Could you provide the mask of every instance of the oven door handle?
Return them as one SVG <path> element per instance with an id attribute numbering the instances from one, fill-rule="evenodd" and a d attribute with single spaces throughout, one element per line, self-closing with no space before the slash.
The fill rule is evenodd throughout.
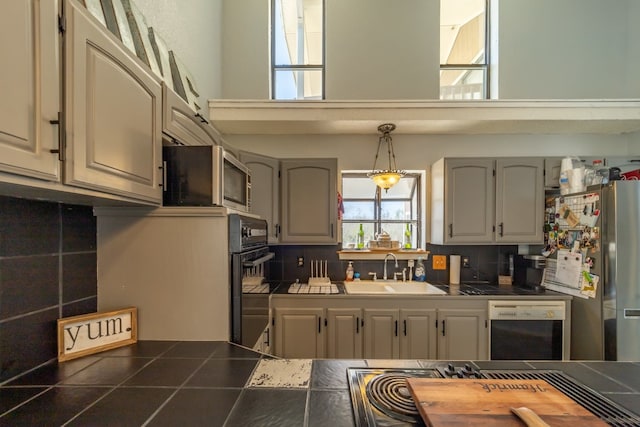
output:
<path id="1" fill-rule="evenodd" d="M 257 259 L 252 261 L 244 262 L 243 265 L 244 268 L 252 268 L 264 263 L 265 262 L 270 260 L 275 257 L 275 253 L 271 252 L 268 253 L 268 254 Z"/>

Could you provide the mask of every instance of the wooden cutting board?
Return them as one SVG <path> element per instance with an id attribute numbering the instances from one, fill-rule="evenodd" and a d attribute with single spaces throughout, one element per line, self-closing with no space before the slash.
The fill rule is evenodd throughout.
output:
<path id="1" fill-rule="evenodd" d="M 514 380 L 409 378 L 407 382 L 416 405 L 426 425 L 431 427 L 448 426 L 482 426 L 501 427 L 506 426 L 521 427 L 525 425 L 509 408 L 527 407 L 536 412 L 539 417 L 551 426 L 587 426 L 592 427 L 608 425 L 548 383 L 543 380 Z"/>

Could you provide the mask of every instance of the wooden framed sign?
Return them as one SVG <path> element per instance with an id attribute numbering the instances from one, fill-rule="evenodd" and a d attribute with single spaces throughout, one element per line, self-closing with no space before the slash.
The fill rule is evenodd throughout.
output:
<path id="1" fill-rule="evenodd" d="M 119 310 L 81 315 L 60 319 L 57 322 L 58 354 L 58 361 L 60 362 L 111 349 L 131 344 L 137 342 L 137 308 L 131 307 Z"/>

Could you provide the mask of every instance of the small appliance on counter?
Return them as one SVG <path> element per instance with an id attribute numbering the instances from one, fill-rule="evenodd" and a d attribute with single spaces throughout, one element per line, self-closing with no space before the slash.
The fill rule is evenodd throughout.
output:
<path id="1" fill-rule="evenodd" d="M 540 292 L 544 291 L 542 284 L 543 275 L 546 264 L 546 258 L 541 255 L 515 255 L 514 260 L 514 270 L 513 285 L 534 290 Z"/>

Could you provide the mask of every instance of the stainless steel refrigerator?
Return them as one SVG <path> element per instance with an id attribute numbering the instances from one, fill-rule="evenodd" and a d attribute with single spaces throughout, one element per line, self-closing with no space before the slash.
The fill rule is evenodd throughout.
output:
<path id="1" fill-rule="evenodd" d="M 554 280 L 554 274 L 546 274 L 543 283 L 549 288 L 575 295 L 572 304 L 571 327 L 571 360 L 605 360 L 640 361 L 640 181 L 614 181 L 607 185 L 589 188 L 586 192 L 555 197 L 554 203 L 555 211 L 550 213 L 548 246 L 559 248 L 577 247 L 584 256 L 583 260 L 593 265 L 589 272 L 598 277 L 598 283 L 594 296 L 585 298 L 580 285 L 573 283 L 560 283 Z M 556 251 L 550 257 L 552 268 L 560 269 L 560 262 L 557 258 L 560 251 Z"/>

